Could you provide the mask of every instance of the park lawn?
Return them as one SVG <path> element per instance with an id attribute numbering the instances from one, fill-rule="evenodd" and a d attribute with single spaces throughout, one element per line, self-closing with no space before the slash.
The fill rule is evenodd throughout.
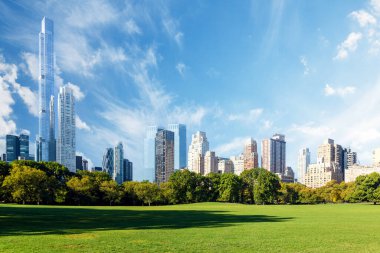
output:
<path id="1" fill-rule="evenodd" d="M 199 203 L 184 205 L 140 207 L 98 207 L 44 206 L 0 205 L 0 252 L 345 252 L 380 252 L 380 205 L 362 204 L 291 205 L 262 206 L 221 203 Z"/>

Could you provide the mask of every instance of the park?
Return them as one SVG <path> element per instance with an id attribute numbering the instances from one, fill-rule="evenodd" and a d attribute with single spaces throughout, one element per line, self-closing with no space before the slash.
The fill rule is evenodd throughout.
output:
<path id="1" fill-rule="evenodd" d="M 252 205 L 228 203 L 206 203 L 159 206 L 49 206 L 0 204 L 0 252 L 197 252 L 360 252 L 380 252 L 380 206 L 371 204 L 330 204 L 308 205 Z"/>

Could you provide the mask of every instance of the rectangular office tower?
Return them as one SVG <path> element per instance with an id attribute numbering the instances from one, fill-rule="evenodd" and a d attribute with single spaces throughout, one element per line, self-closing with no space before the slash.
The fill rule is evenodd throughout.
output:
<path id="1" fill-rule="evenodd" d="M 155 143 L 156 133 L 159 131 L 163 130 L 163 128 L 156 126 L 149 126 L 147 129 L 146 136 L 144 139 L 144 155 L 143 170 L 135 170 L 135 175 L 134 180 L 139 181 L 147 180 L 151 182 L 155 182 Z"/>
<path id="2" fill-rule="evenodd" d="M 57 155 L 57 161 L 66 167 L 72 172 L 76 172 L 76 147 L 75 124 L 75 103 L 72 89 L 66 86 L 60 88 L 58 100 L 58 132 Z"/>
<path id="3" fill-rule="evenodd" d="M 174 171 L 174 133 L 170 131 L 166 130 L 161 130 L 157 132 L 155 140 L 155 182 L 159 184 L 163 182 L 167 182 L 170 176 Z"/>
<path id="4" fill-rule="evenodd" d="M 174 169 L 177 170 L 181 169 L 186 167 L 187 163 L 187 153 L 186 132 L 186 126 L 182 124 L 169 124 L 168 126 L 168 130 L 173 132 L 174 134 Z"/>
<path id="5" fill-rule="evenodd" d="M 286 147 L 285 136 L 280 134 L 275 134 L 272 138 L 263 140 L 262 143 L 262 155 L 261 160 L 262 158 L 261 166 L 265 169 L 271 172 L 283 174 L 285 170 L 286 164 Z"/>
<path id="6" fill-rule="evenodd" d="M 39 125 L 38 134 L 36 142 L 36 161 L 56 161 L 55 152 L 56 148 L 55 135 L 55 131 L 54 96 L 54 26 L 53 21 L 45 17 L 44 17 L 41 24 L 41 30 L 39 34 L 39 102 L 38 109 Z"/>
<path id="7" fill-rule="evenodd" d="M 29 135 L 25 134 L 20 134 L 20 136 L 12 135 L 6 135 L 6 158 L 7 162 L 11 162 L 15 160 L 28 160 L 30 159 L 29 152 Z"/>

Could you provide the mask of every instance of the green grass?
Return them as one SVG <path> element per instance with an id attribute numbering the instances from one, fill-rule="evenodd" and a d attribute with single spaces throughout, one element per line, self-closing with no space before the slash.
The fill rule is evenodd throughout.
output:
<path id="1" fill-rule="evenodd" d="M 380 206 L 365 204 L 316 205 L 304 206 L 263 206 L 215 203 L 201 203 L 197 204 L 153 207 L 76 207 L 0 205 L 0 252 L 345 252 L 380 252 Z"/>

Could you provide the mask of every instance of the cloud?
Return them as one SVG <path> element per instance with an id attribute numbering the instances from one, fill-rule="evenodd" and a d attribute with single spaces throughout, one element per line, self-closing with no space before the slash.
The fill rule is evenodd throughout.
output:
<path id="1" fill-rule="evenodd" d="M 370 3 L 371 8 L 372 6 L 372 10 L 376 15 L 380 15 L 380 0 L 371 0 Z"/>
<path id="2" fill-rule="evenodd" d="M 350 17 L 357 21 L 361 27 L 364 27 L 370 24 L 376 24 L 376 18 L 367 12 L 363 10 L 358 10 L 360 11 L 354 11 L 349 14 L 349 18 Z"/>
<path id="3" fill-rule="evenodd" d="M 128 19 L 130 20 L 126 21 L 125 26 L 126 31 L 130 34 L 138 34 L 140 35 L 142 33 L 140 28 L 138 27 L 136 23 L 133 19 Z"/>
<path id="4" fill-rule="evenodd" d="M 88 126 L 86 122 L 82 121 L 78 115 L 76 115 L 75 119 L 76 127 L 77 129 L 89 131 L 91 130 L 89 126 Z"/>
<path id="5" fill-rule="evenodd" d="M 26 67 L 24 67 L 25 65 L 21 65 L 24 72 L 30 76 L 34 81 L 38 81 L 38 58 L 35 54 L 27 52 L 23 52 L 21 55 L 22 59 L 24 60 L 26 64 Z"/>
<path id="6" fill-rule="evenodd" d="M 186 69 L 187 68 L 185 64 L 181 62 L 179 62 L 178 64 L 177 62 L 176 69 L 181 76 L 183 77 L 185 73 L 184 73 Z"/>
<path id="7" fill-rule="evenodd" d="M 262 115 L 263 111 L 263 109 L 261 108 L 255 108 L 248 111 L 249 112 L 235 114 L 231 114 L 227 116 L 227 119 L 230 121 L 238 121 L 245 122 L 249 124 L 257 121 L 258 118 Z"/>
<path id="8" fill-rule="evenodd" d="M 81 91 L 80 87 L 70 82 L 67 85 L 68 87 L 72 89 L 74 97 L 76 100 L 77 101 L 81 101 L 85 96 L 83 92 Z"/>
<path id="9" fill-rule="evenodd" d="M 304 69 L 304 75 L 308 75 L 310 71 L 310 69 L 308 65 L 308 62 L 305 56 L 300 56 L 299 60 L 301 61 L 299 62 L 303 65 Z"/>
<path id="10" fill-rule="evenodd" d="M 162 22 L 165 30 L 170 37 L 170 38 L 174 40 L 179 47 L 181 48 L 184 35 L 182 31 L 179 30 L 179 22 L 168 15 L 165 15 Z"/>
<path id="11" fill-rule="evenodd" d="M 331 96 L 335 95 L 337 96 L 344 97 L 348 95 L 354 94 L 356 90 L 356 87 L 352 86 L 348 86 L 335 88 L 331 86 L 328 84 L 326 84 L 324 90 L 325 97 L 326 96 Z"/>
<path id="12" fill-rule="evenodd" d="M 316 125 L 315 122 L 310 122 L 303 124 L 299 125 L 297 124 L 293 124 L 289 131 L 290 132 L 297 132 L 304 135 L 308 136 L 327 137 L 331 135 L 335 132 L 335 129 L 331 128 L 327 126 L 321 125 Z"/>
<path id="13" fill-rule="evenodd" d="M 358 42 L 362 39 L 362 35 L 361 33 L 351 32 L 346 39 L 346 40 L 339 45 L 338 46 L 338 52 L 334 59 L 339 60 L 343 60 L 347 58 L 349 52 L 353 52 L 356 51 L 358 44 Z"/>
<path id="14" fill-rule="evenodd" d="M 239 137 L 235 138 L 231 141 L 220 145 L 215 148 L 216 155 L 219 156 L 229 156 L 232 154 L 237 154 L 242 153 L 242 152 L 244 148 L 244 144 L 249 137 L 245 136 L 247 137 Z"/>

